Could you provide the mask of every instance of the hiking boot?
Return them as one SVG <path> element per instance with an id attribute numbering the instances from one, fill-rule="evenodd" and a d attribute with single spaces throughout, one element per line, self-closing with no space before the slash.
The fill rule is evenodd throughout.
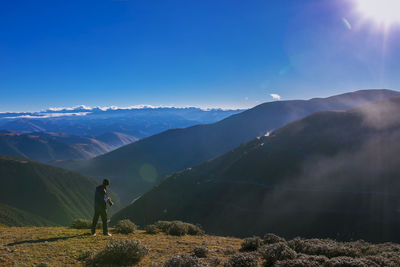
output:
<path id="1" fill-rule="evenodd" d="M 96 236 L 98 234 L 94 233 L 93 232 L 92 236 Z"/>
<path id="2" fill-rule="evenodd" d="M 112 236 L 112 234 L 110 233 L 105 233 L 104 236 Z"/>

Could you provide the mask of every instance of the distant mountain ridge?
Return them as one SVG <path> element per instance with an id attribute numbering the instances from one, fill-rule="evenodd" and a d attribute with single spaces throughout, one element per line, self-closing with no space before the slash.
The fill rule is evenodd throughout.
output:
<path id="1" fill-rule="evenodd" d="M 59 160 L 78 159 L 85 159 L 94 157 L 100 155 L 137 140 L 136 138 L 125 134 L 113 132 L 104 134 L 98 137 L 90 137 L 76 136 L 68 134 L 58 133 L 38 132 L 25 134 L 4 130 L 0 132 L 0 154 L 19 156 L 28 158 L 42 162 L 50 162 Z"/>
<path id="2" fill-rule="evenodd" d="M 160 181 L 166 175 L 190 167 L 203 161 L 209 160 L 239 146 L 242 143 L 247 142 L 256 137 L 261 136 L 288 123 L 319 111 L 328 110 L 345 110 L 378 100 L 399 96 L 399 92 L 387 90 L 363 90 L 325 98 L 316 98 L 309 100 L 280 101 L 265 103 L 238 114 L 233 115 L 221 121 L 212 124 L 198 125 L 182 129 L 169 130 L 141 140 L 91 160 L 76 162 L 64 162 L 61 166 L 68 168 L 93 177 L 108 177 L 112 179 L 114 188 L 121 198 L 123 203 L 128 203 Z"/>
<path id="3" fill-rule="evenodd" d="M 287 237 L 303 236 L 307 237 L 318 236 L 346 240 L 360 238 L 373 241 L 400 241 L 400 230 L 398 226 L 400 222 L 400 146 L 400 96 L 365 105 L 353 110 L 345 111 L 322 111 L 291 123 L 265 136 L 254 139 L 221 156 L 170 176 L 165 181 L 119 212 L 112 218 L 113 222 L 123 218 L 128 218 L 139 224 L 148 224 L 158 220 L 170 220 L 177 219 L 202 224 L 208 232 L 239 236 L 259 235 L 266 232 L 274 232 Z"/>
<path id="4" fill-rule="evenodd" d="M 149 136 L 171 128 L 186 127 L 197 124 L 210 123 L 218 121 L 231 115 L 241 112 L 243 110 L 202 109 L 198 108 L 151 107 L 151 106 L 121 108 L 115 107 L 104 108 L 100 107 L 92 108 L 84 106 L 70 108 L 53 108 L 38 112 L 6 112 L 0 113 L 0 129 L 21 132 L 52 132 L 65 133 L 82 136 L 92 135 L 96 136 L 111 132 L 118 132 L 141 138 Z"/>

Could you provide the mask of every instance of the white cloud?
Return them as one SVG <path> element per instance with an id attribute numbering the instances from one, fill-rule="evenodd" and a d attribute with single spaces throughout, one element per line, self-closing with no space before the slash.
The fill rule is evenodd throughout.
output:
<path id="1" fill-rule="evenodd" d="M 352 30 L 352 26 L 349 21 L 345 18 L 342 18 L 342 21 L 346 27 L 347 28 L 349 29 L 347 30 Z"/>
<path id="2" fill-rule="evenodd" d="M 271 97 L 275 100 L 280 100 L 281 98 L 281 96 L 277 94 L 270 94 Z"/>
<path id="3" fill-rule="evenodd" d="M 51 118 L 58 117 L 77 116 L 85 116 L 91 113 L 92 112 L 77 112 L 75 113 L 35 113 L 35 115 L 25 115 L 9 117 L 4 117 L 7 119 L 23 119 L 21 118 L 30 119 L 36 119 Z"/>

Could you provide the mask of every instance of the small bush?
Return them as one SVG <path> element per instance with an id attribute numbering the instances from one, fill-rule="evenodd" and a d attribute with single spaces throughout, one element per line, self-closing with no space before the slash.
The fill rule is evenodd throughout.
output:
<path id="1" fill-rule="evenodd" d="M 232 255 L 237 253 L 237 251 L 234 247 L 230 246 L 229 246 L 225 248 L 224 251 L 224 255 Z"/>
<path id="2" fill-rule="evenodd" d="M 324 256 L 319 256 L 311 255 L 299 254 L 297 258 L 293 259 L 281 260 L 283 261 L 277 261 L 274 265 L 274 267 L 316 267 L 325 266 L 325 264 L 328 260 L 328 258 Z"/>
<path id="3" fill-rule="evenodd" d="M 173 222 L 167 221 L 158 221 L 154 224 L 161 232 L 168 233 L 168 231 L 172 223 Z"/>
<path id="4" fill-rule="evenodd" d="M 172 235 L 180 236 L 188 234 L 191 235 L 200 235 L 204 234 L 204 232 L 199 225 L 196 225 L 179 221 L 157 221 L 154 225 L 148 226 L 149 228 L 149 233 L 156 233 L 156 229 L 158 229 L 157 233 L 158 232 L 163 232 L 167 234 Z"/>
<path id="5" fill-rule="evenodd" d="M 145 228 L 146 233 L 151 234 L 156 234 L 160 232 L 160 230 L 155 226 L 157 225 L 152 224 L 151 225 L 147 225 Z"/>
<path id="6" fill-rule="evenodd" d="M 328 260 L 325 264 L 325 266 L 330 267 L 378 267 L 379 265 L 369 260 L 360 258 L 342 257 L 336 257 Z"/>
<path id="7" fill-rule="evenodd" d="M 180 256 L 174 256 L 172 257 L 164 263 L 163 267 L 208 267 L 208 265 L 206 265 L 200 262 L 198 258 L 187 255 L 182 255 Z"/>
<path id="8" fill-rule="evenodd" d="M 241 247 L 240 251 L 254 251 L 258 250 L 261 246 L 263 242 L 262 241 L 260 237 L 252 237 L 248 238 L 245 238 L 243 242 L 241 243 Z"/>
<path id="9" fill-rule="evenodd" d="M 289 247 L 284 243 L 276 243 L 274 244 L 266 245 L 260 249 L 260 253 L 265 260 L 265 265 L 267 266 L 271 266 L 277 261 L 292 259 L 296 258 L 297 254 L 294 250 Z"/>
<path id="10" fill-rule="evenodd" d="M 137 226 L 128 219 L 124 219 L 126 220 L 121 220 L 115 225 L 115 229 L 117 233 L 128 234 L 134 232 L 137 228 Z"/>
<path id="11" fill-rule="evenodd" d="M 242 253 L 232 256 L 224 265 L 224 267 L 258 267 L 259 265 L 258 260 L 256 256 L 250 253 Z"/>
<path id="12" fill-rule="evenodd" d="M 328 258 L 344 256 L 353 257 L 359 256 L 361 254 L 357 248 L 344 245 L 343 243 L 339 243 L 335 241 L 327 239 L 304 239 L 296 238 L 288 242 L 288 245 L 297 252 L 312 255 L 323 255 L 328 257 Z"/>
<path id="13" fill-rule="evenodd" d="M 204 232 L 201 227 L 200 225 L 196 225 L 188 223 L 184 223 L 187 225 L 187 234 L 192 235 L 203 235 L 204 233 Z"/>
<path id="14" fill-rule="evenodd" d="M 75 219 L 71 224 L 71 228 L 78 229 L 91 229 L 92 223 L 91 221 L 82 219 Z M 96 228 L 98 229 L 102 228 L 102 222 L 98 222 Z"/>
<path id="15" fill-rule="evenodd" d="M 145 246 L 141 245 L 140 241 L 129 240 L 125 240 L 111 239 L 104 249 L 95 255 L 88 263 L 95 266 L 101 265 L 118 265 L 116 266 L 125 265 L 130 265 L 138 262 L 148 253 L 148 249 Z"/>
<path id="16" fill-rule="evenodd" d="M 186 224 L 178 221 L 174 221 L 170 226 L 168 230 L 168 234 L 171 235 L 178 236 L 182 236 L 186 234 L 187 234 L 188 229 Z"/>
<path id="17" fill-rule="evenodd" d="M 209 251 L 206 247 L 196 247 L 193 251 L 194 255 L 199 258 L 204 258 L 208 256 L 206 255 L 210 252 Z"/>
<path id="18" fill-rule="evenodd" d="M 271 233 L 267 233 L 264 237 L 263 240 L 264 244 L 272 244 L 281 242 L 285 242 L 287 241 L 283 238 Z"/>

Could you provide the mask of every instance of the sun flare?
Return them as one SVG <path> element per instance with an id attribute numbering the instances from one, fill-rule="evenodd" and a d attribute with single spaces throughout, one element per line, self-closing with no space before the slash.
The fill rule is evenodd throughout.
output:
<path id="1" fill-rule="evenodd" d="M 373 20 L 377 23 L 382 25 L 389 26 L 396 23 L 400 24 L 400 0 L 355 0 L 357 5 L 357 9 L 359 13 L 367 19 Z"/>

